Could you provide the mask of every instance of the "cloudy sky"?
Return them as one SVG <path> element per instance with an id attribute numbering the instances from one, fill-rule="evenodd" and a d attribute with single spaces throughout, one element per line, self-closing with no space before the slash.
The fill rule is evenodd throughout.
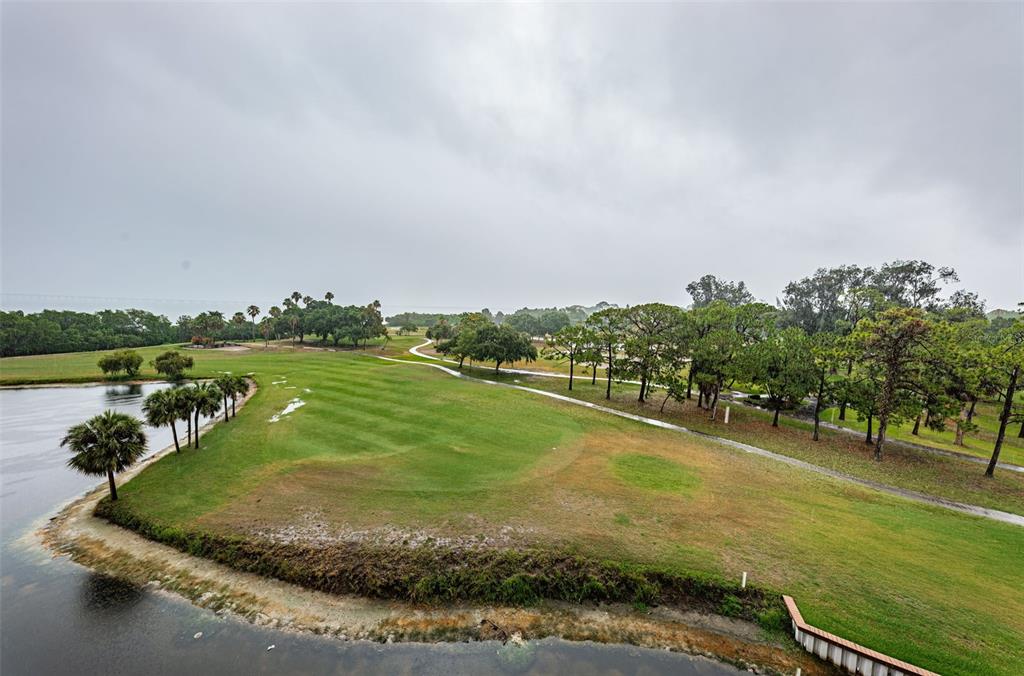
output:
<path id="1" fill-rule="evenodd" d="M 965 287 L 977 290 L 995 307 L 1016 304 L 1024 289 L 1024 4 L 696 4 L 633 6 L 466 6 L 31 4 L 2 4 L 2 288 L 5 308 L 141 306 L 175 315 L 216 306 L 231 312 L 252 301 L 266 308 L 295 289 L 318 296 L 331 289 L 342 303 L 382 299 L 386 310 L 504 308 L 597 302 L 689 301 L 684 284 L 706 273 L 747 281 L 757 296 L 772 302 L 786 282 L 826 265 L 919 258 L 958 269 Z"/>

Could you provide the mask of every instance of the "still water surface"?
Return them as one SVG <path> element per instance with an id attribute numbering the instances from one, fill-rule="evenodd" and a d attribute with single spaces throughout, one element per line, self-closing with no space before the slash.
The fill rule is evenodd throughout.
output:
<path id="1" fill-rule="evenodd" d="M 66 467 L 67 451 L 58 444 L 66 428 L 108 408 L 139 415 L 143 397 L 164 384 L 0 390 L 0 672 L 5 676 L 36 674 L 436 674 L 672 674 L 678 676 L 715 676 L 740 673 L 730 667 L 699 658 L 626 646 L 609 646 L 551 640 L 535 641 L 510 660 L 497 642 L 381 645 L 369 642 L 347 642 L 262 628 L 196 608 L 185 601 L 136 587 L 90 571 L 63 559 L 52 559 L 23 536 L 52 516 L 60 506 L 101 481 L 72 472 Z M 171 443 L 170 429 L 146 429 L 153 452 Z"/>

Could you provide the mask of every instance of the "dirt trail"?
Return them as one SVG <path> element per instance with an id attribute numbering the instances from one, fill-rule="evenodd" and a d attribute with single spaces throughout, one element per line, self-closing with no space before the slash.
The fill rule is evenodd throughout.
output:
<path id="1" fill-rule="evenodd" d="M 650 425 L 702 438 L 746 452 L 837 479 L 917 502 L 1014 525 L 1024 527 L 1024 516 L 984 507 L 962 503 L 923 493 L 879 483 L 830 469 L 754 446 L 693 430 L 657 419 L 649 418 L 555 393 L 519 385 L 499 382 L 471 376 L 439 364 L 410 361 L 379 356 L 378 358 L 397 363 L 421 365 L 436 368 L 455 377 L 519 390 L 542 396 Z M 409 349 L 412 354 L 423 357 L 417 350 L 430 342 Z"/>

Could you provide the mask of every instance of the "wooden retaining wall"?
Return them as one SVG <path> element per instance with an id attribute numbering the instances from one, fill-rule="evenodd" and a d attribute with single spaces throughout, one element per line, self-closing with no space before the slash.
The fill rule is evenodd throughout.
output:
<path id="1" fill-rule="evenodd" d="M 784 594 L 783 599 L 792 621 L 795 640 L 809 652 L 850 672 L 862 676 L 940 676 L 935 673 L 869 649 L 808 624 L 804 620 L 793 598 Z"/>

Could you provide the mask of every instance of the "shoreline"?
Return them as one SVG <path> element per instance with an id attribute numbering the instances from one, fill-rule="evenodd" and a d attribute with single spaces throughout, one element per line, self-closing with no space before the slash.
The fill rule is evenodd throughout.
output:
<path id="1" fill-rule="evenodd" d="M 54 557 L 67 557 L 78 564 L 162 593 L 172 594 L 205 609 L 270 628 L 315 634 L 339 640 L 368 640 L 382 643 L 466 641 L 508 639 L 516 646 L 520 639 L 556 638 L 669 650 L 709 658 L 747 670 L 772 673 L 793 673 L 799 667 L 805 674 L 831 674 L 829 667 L 776 637 L 767 637 L 755 623 L 706 613 L 660 606 L 641 613 L 624 604 L 581 605 L 547 600 L 529 608 L 474 604 L 430 605 L 319 592 L 279 580 L 237 570 L 148 539 L 93 515 L 97 503 L 108 493 L 104 483 L 62 506 L 42 527 L 29 532 L 32 541 Z M 118 485 L 128 482 L 151 463 L 174 451 L 173 443 L 118 477 Z M 203 435 L 217 424 L 219 417 L 200 428 Z M 256 391 L 255 384 L 238 405 L 243 406 Z"/>

